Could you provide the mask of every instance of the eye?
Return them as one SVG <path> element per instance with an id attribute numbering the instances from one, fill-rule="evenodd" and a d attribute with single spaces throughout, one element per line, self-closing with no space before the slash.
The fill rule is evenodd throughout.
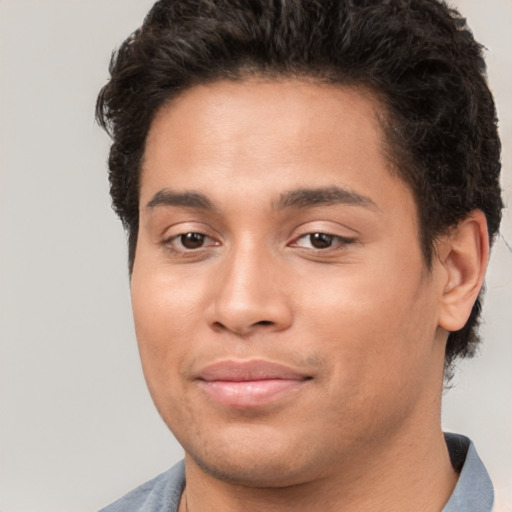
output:
<path id="1" fill-rule="evenodd" d="M 334 247 L 340 247 L 353 242 L 353 239 L 346 238 L 335 235 L 328 234 L 328 233 L 317 232 L 315 233 L 308 233 L 299 237 L 294 243 L 293 245 L 304 248 L 317 250 L 328 249 Z"/>
<path id="2" fill-rule="evenodd" d="M 197 249 L 203 246 L 206 238 L 206 235 L 199 233 L 192 232 L 183 234 L 178 237 L 180 243 L 184 248 L 189 249 Z"/>
<path id="3" fill-rule="evenodd" d="M 217 245 L 217 243 L 210 237 L 202 233 L 196 232 L 187 232 L 174 236 L 167 240 L 166 244 L 175 250 L 182 251 L 191 251 L 200 249 L 207 246 Z"/>

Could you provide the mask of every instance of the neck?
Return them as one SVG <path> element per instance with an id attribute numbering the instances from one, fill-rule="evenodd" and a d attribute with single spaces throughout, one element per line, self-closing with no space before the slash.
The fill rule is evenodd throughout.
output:
<path id="1" fill-rule="evenodd" d="M 389 512 L 402 512 L 419 509 L 424 512 L 439 512 L 450 497 L 457 480 L 457 475 L 452 468 L 444 438 L 440 428 L 427 430 L 423 422 L 423 434 L 406 436 L 403 432 L 394 436 L 383 448 L 369 447 L 365 450 L 358 451 L 357 460 L 343 461 L 328 474 L 318 479 L 285 487 L 271 488 L 260 488 L 220 481 L 204 472 L 190 457 L 186 456 L 186 468 L 187 485 L 179 512 L 254 512 L 264 510 L 270 512 L 334 511 L 357 512 L 380 509 Z"/>

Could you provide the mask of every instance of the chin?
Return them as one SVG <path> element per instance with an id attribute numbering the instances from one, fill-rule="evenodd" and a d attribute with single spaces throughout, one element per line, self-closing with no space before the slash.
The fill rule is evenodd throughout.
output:
<path id="1" fill-rule="evenodd" d="M 260 456 L 256 459 L 237 456 L 229 459 L 217 460 L 203 459 L 196 455 L 192 454 L 190 456 L 203 472 L 218 480 L 235 485 L 256 488 L 275 488 L 286 487 L 300 484 L 308 480 L 305 476 L 301 477 L 304 471 L 298 470 L 287 463 L 280 460 L 277 455 L 264 459 Z"/>
<path id="2" fill-rule="evenodd" d="M 282 487 L 300 484 L 311 479 L 311 470 L 315 465 L 309 458 L 304 447 L 304 443 L 300 443 L 301 448 L 290 442 L 290 438 L 280 433 L 274 436 L 264 435 L 253 426 L 247 436 L 240 437 L 240 433 L 230 432 L 216 438 L 204 439 L 202 443 L 194 443 L 194 447 L 187 443 L 183 443 L 187 456 L 187 463 L 195 464 L 205 473 L 221 481 L 247 487 Z"/>

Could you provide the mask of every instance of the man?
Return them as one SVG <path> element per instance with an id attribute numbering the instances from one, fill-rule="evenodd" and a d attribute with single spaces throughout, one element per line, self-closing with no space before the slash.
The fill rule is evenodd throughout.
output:
<path id="1" fill-rule="evenodd" d="M 113 205 L 128 230 L 132 301 L 138 343 L 147 384 L 160 414 L 185 450 L 185 461 L 125 496 L 105 511 L 368 511 L 491 511 L 493 504 L 493 487 L 471 441 L 461 436 L 443 435 L 440 424 L 441 392 L 456 359 L 473 355 L 478 339 L 479 298 L 492 239 L 498 230 L 502 205 L 499 186 L 500 148 L 493 101 L 485 80 L 481 50 L 458 13 L 435 0 L 335 0 L 220 0 L 160 1 L 153 7 L 140 30 L 129 37 L 111 61 L 111 79 L 98 98 L 98 119 L 114 138 L 109 161 Z"/>

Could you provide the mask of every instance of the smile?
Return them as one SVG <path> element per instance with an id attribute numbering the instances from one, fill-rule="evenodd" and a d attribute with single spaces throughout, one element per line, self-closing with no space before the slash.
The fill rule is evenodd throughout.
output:
<path id="1" fill-rule="evenodd" d="M 286 366 L 274 363 L 258 360 L 251 361 L 224 361 L 208 366 L 200 373 L 199 384 L 209 397 L 224 406 L 242 408 L 263 406 L 275 401 L 290 393 L 296 392 L 312 378 L 302 374 Z"/>

